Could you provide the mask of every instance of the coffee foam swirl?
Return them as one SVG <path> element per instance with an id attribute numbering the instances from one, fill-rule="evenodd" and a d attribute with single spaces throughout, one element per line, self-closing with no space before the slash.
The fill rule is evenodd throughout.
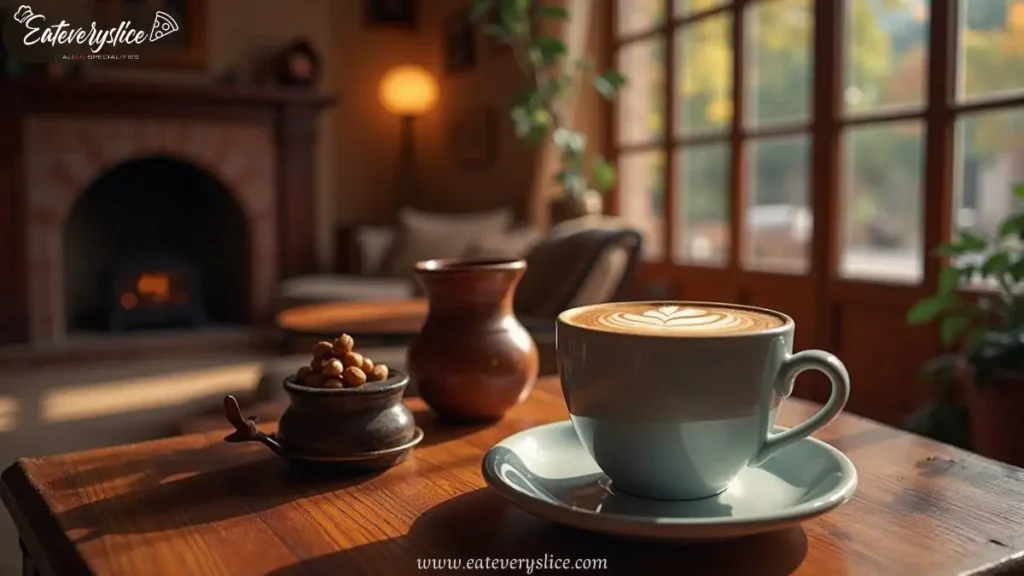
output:
<path id="1" fill-rule="evenodd" d="M 746 309 L 704 306 L 656 305 L 624 307 L 620 305 L 585 309 L 564 319 L 570 323 L 581 327 L 602 329 L 623 333 L 638 333 L 672 335 L 715 335 L 749 333 L 763 331 L 783 325 L 784 321 L 781 317 L 768 313 Z"/>

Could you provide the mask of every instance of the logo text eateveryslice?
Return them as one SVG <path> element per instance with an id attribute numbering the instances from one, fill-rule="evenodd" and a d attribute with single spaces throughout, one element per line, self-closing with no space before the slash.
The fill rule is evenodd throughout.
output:
<path id="1" fill-rule="evenodd" d="M 177 22 L 167 13 L 160 11 L 155 12 L 154 21 L 149 32 L 133 28 L 130 21 L 123 21 L 117 27 L 106 29 L 98 29 L 94 21 L 88 27 L 72 28 L 68 22 L 62 19 L 59 23 L 46 26 L 41 25 L 47 19 L 41 14 L 34 14 L 30 6 L 21 5 L 14 15 L 16 21 L 26 26 L 28 31 L 22 40 L 26 46 L 42 43 L 53 46 L 74 44 L 87 45 L 92 53 L 97 53 L 106 46 L 141 44 L 148 41 L 156 41 L 179 30 Z"/>

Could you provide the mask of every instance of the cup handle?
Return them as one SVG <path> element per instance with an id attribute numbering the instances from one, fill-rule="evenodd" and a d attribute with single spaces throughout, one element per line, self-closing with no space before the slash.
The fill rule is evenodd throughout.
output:
<path id="1" fill-rule="evenodd" d="M 780 450 L 793 443 L 806 438 L 833 420 L 844 409 L 850 394 L 850 380 L 846 367 L 837 357 L 830 353 L 819 350 L 807 350 L 790 355 L 783 361 L 776 379 L 776 389 L 789 386 L 798 375 L 807 370 L 818 370 L 827 376 L 831 384 L 831 393 L 828 400 L 821 409 L 807 420 L 792 428 L 778 434 L 772 434 L 770 429 L 765 431 L 766 437 L 758 453 L 751 463 L 756 466 L 762 464 Z"/>

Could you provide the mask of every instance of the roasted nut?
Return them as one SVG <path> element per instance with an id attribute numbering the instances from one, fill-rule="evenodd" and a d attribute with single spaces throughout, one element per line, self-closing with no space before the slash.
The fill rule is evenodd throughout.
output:
<path id="1" fill-rule="evenodd" d="M 340 378 L 344 370 L 342 362 L 334 358 L 323 361 L 323 365 L 321 372 L 326 378 Z"/>
<path id="2" fill-rule="evenodd" d="M 311 369 L 307 366 L 301 366 L 297 371 L 295 376 L 297 381 L 301 383 L 305 381 L 307 377 L 311 374 Z"/>
<path id="3" fill-rule="evenodd" d="M 389 371 L 388 367 L 384 364 L 377 364 L 372 370 L 369 374 L 369 381 L 382 381 L 387 379 L 389 375 Z"/>
<path id="4" fill-rule="evenodd" d="M 365 384 L 367 380 L 367 376 L 360 368 L 353 366 L 344 369 L 343 377 L 346 387 L 359 387 Z"/>
<path id="5" fill-rule="evenodd" d="M 364 356 L 362 365 L 360 367 L 363 372 L 369 376 L 373 370 L 375 365 L 372 360 L 368 357 Z"/>
<path id="6" fill-rule="evenodd" d="M 340 379 L 336 378 L 330 378 L 324 382 L 322 387 L 328 389 L 340 389 L 344 387 L 344 383 Z"/>
<path id="7" fill-rule="evenodd" d="M 346 353 L 342 359 L 343 364 L 346 368 L 349 367 L 361 368 L 363 366 L 364 358 L 361 353 L 355 352 Z"/>
<path id="8" fill-rule="evenodd" d="M 322 374 L 312 373 L 304 380 L 303 385 L 310 387 L 318 388 L 323 386 L 326 379 Z"/>
<path id="9" fill-rule="evenodd" d="M 350 352 L 352 352 L 354 348 L 354 340 L 349 334 L 343 334 L 333 341 L 333 354 L 338 357 L 342 357 Z"/>
<path id="10" fill-rule="evenodd" d="M 311 361 L 309 366 L 311 373 L 318 374 L 322 372 L 323 367 L 326 362 L 333 358 L 328 357 L 326 358 L 313 358 Z"/>
<path id="11" fill-rule="evenodd" d="M 315 344 L 312 350 L 312 355 L 313 359 L 322 359 L 331 355 L 333 348 L 333 343 L 325 341 L 320 341 Z"/>

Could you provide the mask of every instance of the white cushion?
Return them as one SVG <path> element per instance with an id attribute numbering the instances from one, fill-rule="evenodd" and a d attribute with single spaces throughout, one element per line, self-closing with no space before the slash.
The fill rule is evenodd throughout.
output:
<path id="1" fill-rule="evenodd" d="M 381 273 L 385 258 L 397 237 L 397 230 L 391 226 L 359 226 L 355 233 L 355 240 L 360 260 L 360 272 L 369 275 L 377 275 Z"/>
<path id="2" fill-rule="evenodd" d="M 401 226 L 400 238 L 396 241 L 395 250 L 388 262 L 386 273 L 393 276 L 407 277 L 411 275 L 416 262 L 436 258 L 451 258 L 463 256 L 472 243 L 478 239 L 487 235 L 506 231 L 512 226 L 514 219 L 512 212 L 506 209 L 467 214 L 432 214 L 404 207 L 399 213 L 399 219 Z"/>

